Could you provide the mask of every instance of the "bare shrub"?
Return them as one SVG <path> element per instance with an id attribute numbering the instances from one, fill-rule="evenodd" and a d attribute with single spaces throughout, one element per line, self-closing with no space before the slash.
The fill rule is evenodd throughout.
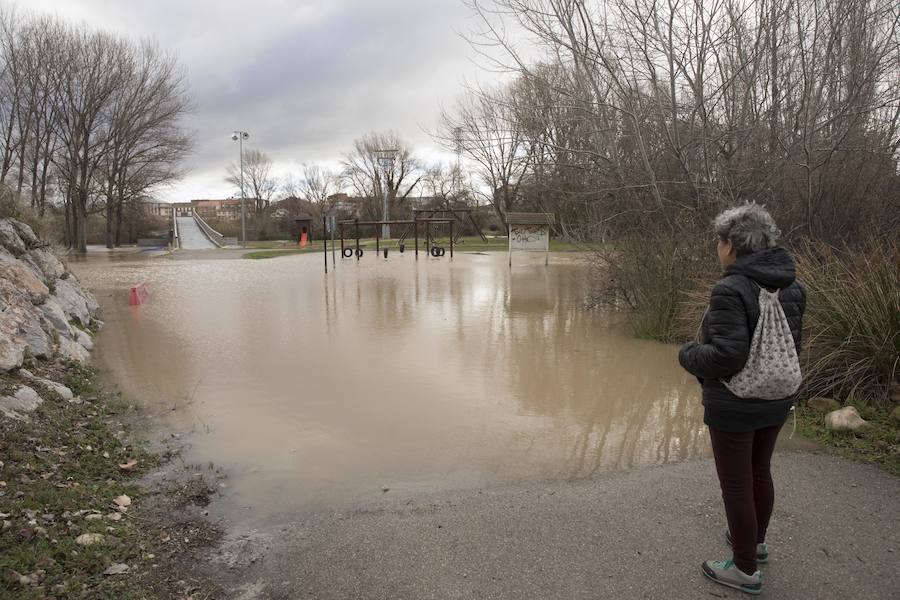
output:
<path id="1" fill-rule="evenodd" d="M 896 240 L 888 242 L 873 237 L 868 239 L 859 252 L 809 243 L 797 256 L 801 277 L 808 289 L 808 308 L 804 326 L 806 387 L 809 395 L 825 395 L 840 399 L 883 404 L 887 402 L 891 384 L 897 382 L 900 362 L 900 245 Z"/>

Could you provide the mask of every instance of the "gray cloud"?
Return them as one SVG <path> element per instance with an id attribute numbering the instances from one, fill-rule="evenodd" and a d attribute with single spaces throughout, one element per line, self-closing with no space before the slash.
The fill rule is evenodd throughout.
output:
<path id="1" fill-rule="evenodd" d="M 233 128 L 251 131 L 251 144 L 271 154 L 282 171 L 301 161 L 336 161 L 356 137 L 370 130 L 393 129 L 427 155 L 437 150 L 422 129 L 434 126 L 441 103 L 452 104 L 465 77 L 473 77 L 477 70 L 470 60 L 474 53 L 455 31 L 468 28 L 468 9 L 458 0 L 307 1 L 257 0 L 253 2 L 171 1 L 36 0 L 32 6 L 134 37 L 155 37 L 161 46 L 177 53 L 188 72 L 197 108 L 185 125 L 196 133 L 197 151 L 189 162 L 190 176 L 162 196 L 175 200 L 188 196 L 220 196 L 231 192 L 222 179 L 225 168 L 238 153 L 229 136 Z"/>

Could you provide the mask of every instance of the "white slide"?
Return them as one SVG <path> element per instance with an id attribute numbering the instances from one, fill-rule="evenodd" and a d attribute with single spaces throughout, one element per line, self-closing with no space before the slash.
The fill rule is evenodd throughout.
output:
<path id="1" fill-rule="evenodd" d="M 193 217 L 177 217 L 177 221 L 180 244 L 181 249 L 214 249 L 218 247 L 209 239 L 196 222 Z"/>

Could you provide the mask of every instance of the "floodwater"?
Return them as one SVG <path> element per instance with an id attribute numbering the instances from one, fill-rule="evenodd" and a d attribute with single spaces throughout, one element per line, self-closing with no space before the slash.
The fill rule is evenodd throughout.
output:
<path id="1" fill-rule="evenodd" d="M 227 494 L 219 509 L 233 516 L 245 510 L 249 520 L 345 504 L 383 492 L 487 485 L 530 478 L 576 478 L 611 470 L 685 460 L 708 452 L 697 383 L 677 365 L 677 347 L 633 339 L 611 317 L 582 307 L 587 283 L 585 266 L 575 257 L 554 255 L 546 268 L 540 255 L 522 255 L 510 271 L 505 254 L 457 253 L 454 259 L 394 254 L 387 261 L 368 252 L 361 261 L 345 260 L 325 276 L 321 254 L 262 260 L 187 260 L 93 257 L 72 266 L 101 302 L 106 323 L 99 336 L 95 362 L 121 390 L 144 406 L 151 431 L 180 431 L 189 443 L 186 460 L 199 464 L 212 461 L 229 471 Z M 128 307 L 128 287 L 146 281 L 152 297 L 141 307 Z"/>

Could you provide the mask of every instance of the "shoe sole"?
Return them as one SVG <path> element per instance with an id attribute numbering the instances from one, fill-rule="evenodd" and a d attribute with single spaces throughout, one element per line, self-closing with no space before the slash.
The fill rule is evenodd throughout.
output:
<path id="1" fill-rule="evenodd" d="M 758 587 L 750 587 L 721 580 L 715 577 L 714 573 L 711 573 L 706 570 L 705 565 L 701 565 L 701 571 L 706 578 L 718 584 L 738 590 L 751 595 L 760 595 L 762 591 L 761 583 Z"/>
<path id="2" fill-rule="evenodd" d="M 768 554 L 762 555 L 758 554 L 756 559 L 758 564 L 767 564 L 769 556 Z M 725 539 L 726 543 L 729 547 L 733 548 L 733 543 L 732 545 L 729 535 L 726 531 Z"/>

